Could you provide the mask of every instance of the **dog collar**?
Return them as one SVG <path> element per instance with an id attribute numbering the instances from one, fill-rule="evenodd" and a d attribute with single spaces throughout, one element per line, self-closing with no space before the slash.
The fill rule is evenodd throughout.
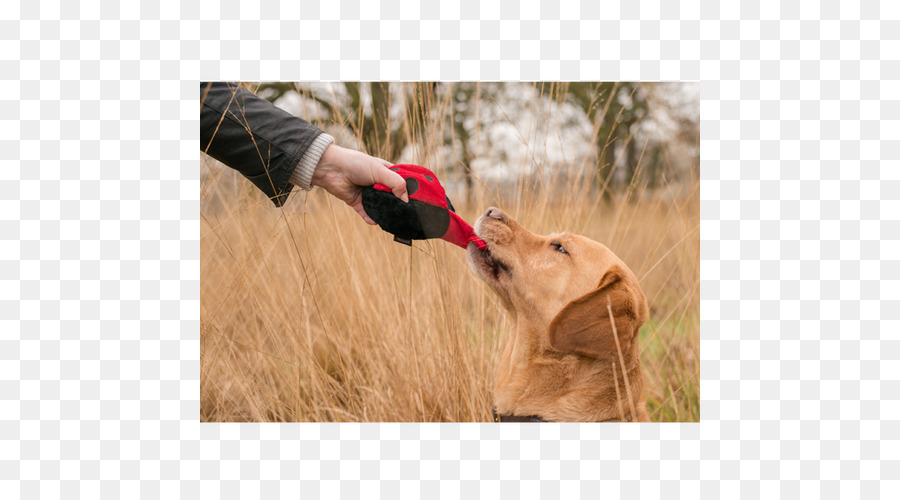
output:
<path id="1" fill-rule="evenodd" d="M 492 410 L 494 422 L 547 422 L 547 421 L 538 416 L 519 416 L 506 414 L 502 415 L 497 413 L 496 406 L 493 406 Z"/>
<path id="2" fill-rule="evenodd" d="M 521 416 L 506 414 L 501 415 L 497 413 L 496 406 L 492 406 L 492 411 L 494 422 L 502 423 L 505 422 L 549 422 L 538 416 Z M 603 422 L 630 422 L 633 420 L 631 412 L 621 420 L 608 420 Z"/>

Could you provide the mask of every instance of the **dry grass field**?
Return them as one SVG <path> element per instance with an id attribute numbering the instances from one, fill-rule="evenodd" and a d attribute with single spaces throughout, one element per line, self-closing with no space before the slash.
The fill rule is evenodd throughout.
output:
<path id="1" fill-rule="evenodd" d="M 367 226 L 352 209 L 318 189 L 308 193 L 296 189 L 284 208 L 276 208 L 248 181 L 201 154 L 201 421 L 491 421 L 493 375 L 506 339 L 509 321 L 493 292 L 469 271 L 464 250 L 440 240 L 416 241 L 411 248 L 399 244 L 376 226 Z M 529 143 L 530 131 L 523 131 L 523 140 L 532 150 L 533 173 L 501 186 L 476 180 L 470 199 L 452 199 L 459 213 L 471 223 L 490 206 L 499 206 L 533 232 L 573 231 L 606 244 L 634 270 L 647 297 L 652 317 L 639 332 L 645 395 L 652 421 L 699 421 L 699 181 L 691 178 L 662 195 L 636 180 L 607 199 L 597 195 L 598 174 L 557 174 L 539 160 L 541 146 Z M 407 115 L 409 142 L 416 146 L 409 161 L 432 168 L 442 180 L 451 178 L 451 165 L 436 153 L 444 125 L 439 119 L 414 127 L 417 117 Z M 432 94 L 438 114 L 442 103 Z"/>

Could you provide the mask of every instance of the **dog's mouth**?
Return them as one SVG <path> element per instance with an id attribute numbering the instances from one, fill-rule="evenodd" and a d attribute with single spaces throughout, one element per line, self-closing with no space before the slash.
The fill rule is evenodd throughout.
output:
<path id="1" fill-rule="evenodd" d="M 496 258 L 490 250 L 490 242 L 485 250 L 479 249 L 475 243 L 470 242 L 467 247 L 470 262 L 475 272 L 482 271 L 478 273 L 485 277 L 490 276 L 497 280 L 502 273 L 510 274 L 510 268 L 507 264 Z"/>

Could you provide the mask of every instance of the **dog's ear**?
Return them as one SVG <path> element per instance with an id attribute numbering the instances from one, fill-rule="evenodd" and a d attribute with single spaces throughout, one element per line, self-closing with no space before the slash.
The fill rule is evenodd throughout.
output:
<path id="1" fill-rule="evenodd" d="M 601 359 L 618 355 L 615 338 L 610 319 L 608 306 L 611 307 L 619 343 L 624 355 L 634 340 L 637 330 L 647 317 L 646 305 L 641 291 L 628 283 L 624 276 L 624 271 L 618 266 L 613 266 L 603 276 L 598 288 L 567 304 L 557 315 L 550 324 L 549 337 L 551 347 L 560 351 L 569 352 Z"/>

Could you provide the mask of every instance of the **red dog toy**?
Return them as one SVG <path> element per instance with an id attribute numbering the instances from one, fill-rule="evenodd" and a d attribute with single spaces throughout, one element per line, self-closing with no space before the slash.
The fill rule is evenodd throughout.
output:
<path id="1" fill-rule="evenodd" d="M 469 242 L 473 242 L 482 250 L 486 249 L 486 243 L 475 235 L 472 226 L 457 215 L 442 186 L 433 172 L 419 165 L 394 165 L 389 169 L 401 175 L 406 181 L 409 203 L 405 203 L 394 195 L 388 187 L 382 184 L 377 184 L 363 188 L 362 201 L 364 210 L 382 229 L 394 235 L 396 241 L 409 245 L 413 239 L 424 239 L 439 238 L 466 249 Z"/>

